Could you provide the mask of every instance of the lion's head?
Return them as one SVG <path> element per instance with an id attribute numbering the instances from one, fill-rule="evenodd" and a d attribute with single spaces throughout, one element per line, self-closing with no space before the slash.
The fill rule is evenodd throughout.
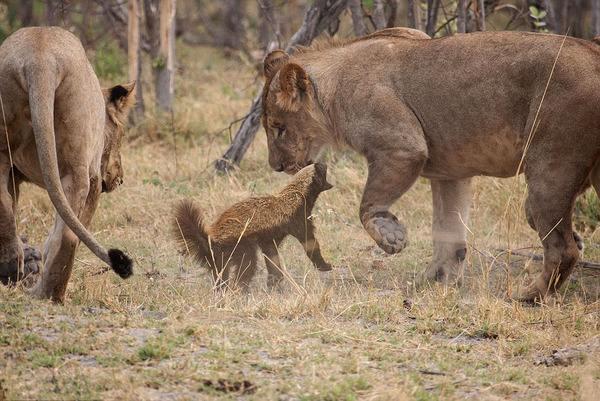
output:
<path id="1" fill-rule="evenodd" d="M 325 143 L 327 127 L 324 114 L 317 99 L 315 88 L 306 71 L 297 64 L 290 62 L 288 54 L 281 50 L 272 51 L 265 59 L 264 64 L 265 87 L 263 93 L 263 107 L 262 122 L 266 132 L 269 155 L 269 164 L 274 170 L 294 174 L 302 168 L 312 163 Z"/>
<path id="2" fill-rule="evenodd" d="M 124 129 L 128 114 L 131 107 L 135 101 L 135 97 L 133 93 L 135 86 L 135 82 L 123 85 L 117 85 L 111 88 L 103 90 L 106 105 L 105 142 L 101 163 L 102 183 L 102 192 L 110 192 L 117 188 L 123 181 L 123 170 L 121 162 L 121 146 L 124 135 Z"/>

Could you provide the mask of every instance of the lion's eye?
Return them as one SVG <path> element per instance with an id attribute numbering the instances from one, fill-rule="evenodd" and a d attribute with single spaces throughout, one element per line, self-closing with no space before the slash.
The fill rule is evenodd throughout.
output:
<path id="1" fill-rule="evenodd" d="M 277 138 L 281 138 L 282 136 L 285 132 L 286 128 L 282 126 L 276 128 L 277 130 Z"/>

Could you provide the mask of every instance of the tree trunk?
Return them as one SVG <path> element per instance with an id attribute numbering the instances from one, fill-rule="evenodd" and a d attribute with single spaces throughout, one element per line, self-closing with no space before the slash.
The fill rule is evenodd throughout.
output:
<path id="1" fill-rule="evenodd" d="M 227 48 L 239 50 L 243 49 L 245 32 L 242 22 L 244 16 L 243 1 L 241 0 L 222 0 L 222 6 L 223 28 L 221 40 L 220 38 L 221 45 Z"/>
<path id="2" fill-rule="evenodd" d="M 46 25 L 49 26 L 55 26 L 57 23 L 57 6 L 58 0 L 47 0 L 46 5 L 46 11 L 45 9 L 46 15 Z"/>
<path id="3" fill-rule="evenodd" d="M 143 117 L 144 111 L 144 104 L 141 79 L 142 65 L 141 58 L 140 35 L 140 27 L 141 17 L 140 0 L 129 0 L 128 5 L 128 77 L 129 81 L 136 81 L 136 101 L 135 110 L 132 114 L 134 121 L 138 121 Z"/>
<path id="4" fill-rule="evenodd" d="M 383 0 L 373 0 L 373 5 L 372 20 L 376 30 L 384 29 L 387 25 L 385 14 L 385 6 Z"/>
<path id="5" fill-rule="evenodd" d="M 19 4 L 19 16 L 20 22 L 23 27 L 35 25 L 33 19 L 34 19 L 33 6 L 33 0 L 21 0 Z"/>
<path id="6" fill-rule="evenodd" d="M 592 16 L 592 36 L 594 37 L 600 35 L 600 0 L 592 0 L 591 8 Z"/>
<path id="7" fill-rule="evenodd" d="M 278 48 L 282 46 L 283 39 L 281 33 L 281 25 L 279 19 L 275 13 L 275 7 L 272 0 L 257 0 L 259 11 L 260 22 L 259 33 L 259 41 L 263 50 L 266 51 L 273 48 Z M 276 47 L 272 46 L 276 43 Z"/>
<path id="8" fill-rule="evenodd" d="M 480 31 L 485 31 L 486 27 L 485 26 L 485 7 L 484 0 L 476 0 L 476 9 L 477 9 L 476 13 L 477 29 Z"/>
<path id="9" fill-rule="evenodd" d="M 439 4 L 439 0 L 428 0 L 426 32 L 430 37 L 434 37 L 436 30 L 438 14 Z"/>
<path id="10" fill-rule="evenodd" d="M 571 0 L 573 1 L 568 1 L 569 5 L 569 13 L 568 11 L 569 18 L 569 22 L 568 22 L 570 30 L 569 34 L 576 37 L 583 37 L 585 33 L 583 24 L 584 16 L 584 1 L 580 0 Z"/>
<path id="11" fill-rule="evenodd" d="M 467 1 L 469 0 L 458 0 L 457 11 L 457 33 L 466 33 L 467 19 Z"/>
<path id="12" fill-rule="evenodd" d="M 176 0 L 160 0 L 159 23 L 159 53 L 158 58 L 154 63 L 156 83 L 155 82 L 156 92 L 156 104 L 159 111 L 168 112 L 172 112 L 172 105 L 174 90 L 174 83 L 175 33 L 175 20 Z"/>
<path id="13" fill-rule="evenodd" d="M 152 64 L 154 64 L 159 52 L 158 25 L 158 0 L 143 0 L 144 12 L 144 18 L 146 25 L 146 31 L 148 36 L 149 48 L 149 52 L 152 59 Z"/>
<path id="14" fill-rule="evenodd" d="M 557 7 L 557 29 L 560 29 L 560 34 L 566 34 L 568 27 L 569 23 L 568 12 L 569 6 L 569 2 L 563 0 L 558 2 L 560 4 L 555 4 Z"/>
<path id="15" fill-rule="evenodd" d="M 295 46 L 310 44 L 314 38 L 324 30 L 330 26 L 332 21 L 338 19 L 342 11 L 347 8 L 348 0 L 314 0 L 308 7 L 305 13 L 302 25 L 289 41 L 286 51 L 289 53 L 293 52 Z M 225 172 L 234 166 L 239 164 L 258 131 L 259 127 L 262 110 L 262 89 L 255 98 L 248 114 L 242 123 L 235 136 L 233 141 L 221 158 L 215 162 L 215 167 L 217 171 Z"/>
<path id="16" fill-rule="evenodd" d="M 397 11 L 398 5 L 397 0 L 387 0 L 387 3 L 389 7 L 389 14 L 386 27 L 389 28 L 396 26 Z"/>
<path id="17" fill-rule="evenodd" d="M 352 19 L 354 32 L 357 37 L 363 36 L 367 34 L 367 30 L 366 26 L 364 22 L 364 13 L 362 7 L 362 0 L 349 0 L 349 4 L 348 6 L 351 12 Z"/>
<path id="18" fill-rule="evenodd" d="M 418 5 L 415 4 L 415 0 L 407 0 L 407 23 L 408 27 L 415 29 L 418 29 L 418 23 L 417 25 L 418 17 L 418 13 L 416 9 L 414 8 Z M 417 4 L 418 2 L 420 0 L 417 0 Z"/>
<path id="19" fill-rule="evenodd" d="M 556 33 L 557 32 L 559 27 L 557 21 L 556 14 L 554 8 L 552 4 L 552 1 L 548 0 L 542 0 L 541 2 L 544 9 L 546 10 L 547 14 L 547 19 L 546 17 L 548 28 L 549 30 Z M 592 0 L 593 2 L 597 0 Z"/>

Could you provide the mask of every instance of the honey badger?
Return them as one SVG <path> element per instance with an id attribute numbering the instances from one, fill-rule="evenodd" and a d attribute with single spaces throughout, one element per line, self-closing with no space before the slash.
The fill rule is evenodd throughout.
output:
<path id="1" fill-rule="evenodd" d="M 327 166 L 319 162 L 303 168 L 294 176 L 293 180 L 276 195 L 249 198 L 235 204 L 222 213 L 211 225 L 207 225 L 200 207 L 190 200 L 181 201 L 175 208 L 174 231 L 183 251 L 190 252 L 198 262 L 205 263 L 212 273 L 215 285 L 219 288 L 225 286 L 240 286 L 246 290 L 257 268 L 257 252 L 259 248 L 264 255 L 268 274 L 267 284 L 269 288 L 276 286 L 283 278 L 277 249 L 280 243 L 289 235 L 298 239 L 302 244 L 307 255 L 319 271 L 331 271 L 331 265 L 324 260 L 321 254 L 318 242 L 314 236 L 314 226 L 310 217 L 316 201 L 320 193 L 333 187 L 326 179 Z"/>

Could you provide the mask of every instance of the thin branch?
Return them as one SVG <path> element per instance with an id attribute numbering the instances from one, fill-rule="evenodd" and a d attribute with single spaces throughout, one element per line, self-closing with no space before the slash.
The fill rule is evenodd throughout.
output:
<path id="1" fill-rule="evenodd" d="M 516 250 L 506 249 L 497 249 L 497 251 L 508 254 L 525 257 L 535 261 L 543 261 L 544 259 L 543 255 L 533 253 Z M 589 269 L 596 270 L 600 270 L 600 263 L 593 262 L 581 260 L 576 263 L 576 266 Z"/>

